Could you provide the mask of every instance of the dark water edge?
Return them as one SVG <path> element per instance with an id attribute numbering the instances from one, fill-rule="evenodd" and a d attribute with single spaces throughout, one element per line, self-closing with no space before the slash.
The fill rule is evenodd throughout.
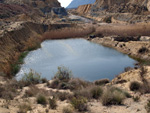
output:
<path id="1" fill-rule="evenodd" d="M 17 75 L 17 79 L 19 79 L 25 74 L 23 73 L 27 73 L 32 69 L 37 72 L 41 74 L 42 77 L 45 77 L 50 80 L 54 75 L 57 71 L 57 67 L 60 66 L 64 66 L 69 68 L 72 72 L 74 76 L 74 77 L 78 77 L 85 80 L 92 81 L 105 78 L 113 79 L 114 77 L 124 71 L 124 68 L 129 66 L 130 67 L 134 67 L 134 64 L 136 61 L 129 57 L 129 56 L 119 52 L 111 48 L 105 47 L 101 45 L 94 43 L 88 41 L 84 39 L 68 39 L 66 40 L 51 40 L 45 41 L 41 44 L 41 48 L 38 49 L 34 51 L 30 52 L 24 60 L 25 63 L 21 66 L 21 69 Z"/>

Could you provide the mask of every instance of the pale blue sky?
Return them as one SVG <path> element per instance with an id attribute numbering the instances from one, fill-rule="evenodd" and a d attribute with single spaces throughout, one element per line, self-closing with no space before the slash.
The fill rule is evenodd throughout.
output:
<path id="1" fill-rule="evenodd" d="M 58 0 L 61 4 L 62 7 L 66 7 L 70 4 L 72 0 Z"/>

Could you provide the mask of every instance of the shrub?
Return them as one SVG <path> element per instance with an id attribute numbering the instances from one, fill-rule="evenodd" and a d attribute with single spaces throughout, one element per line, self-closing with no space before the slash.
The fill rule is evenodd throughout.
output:
<path id="1" fill-rule="evenodd" d="M 135 81 L 134 81 L 130 83 L 130 87 L 129 85 L 131 91 L 137 91 L 141 88 L 141 84 L 139 82 Z"/>
<path id="2" fill-rule="evenodd" d="M 133 69 L 132 67 L 126 67 L 125 66 L 124 71 L 127 72 Z"/>
<path id="3" fill-rule="evenodd" d="M 135 96 L 134 98 L 133 96 L 133 100 L 136 102 L 138 102 L 140 98 L 139 96 Z"/>
<path id="4" fill-rule="evenodd" d="M 79 98 L 74 97 L 73 99 L 72 97 L 71 103 L 73 107 L 79 111 L 83 112 L 81 111 L 87 111 L 87 99 L 83 97 L 77 97 Z"/>
<path id="5" fill-rule="evenodd" d="M 46 105 L 47 104 L 46 97 L 42 95 L 39 95 L 37 98 L 37 103 L 39 104 Z"/>
<path id="6" fill-rule="evenodd" d="M 143 47 L 139 49 L 138 52 L 138 53 L 143 54 L 149 51 L 148 50 L 146 47 Z"/>
<path id="7" fill-rule="evenodd" d="M 19 112 L 17 113 L 27 113 L 27 112 L 32 110 L 31 105 L 29 104 L 23 104 L 19 106 Z"/>
<path id="8" fill-rule="evenodd" d="M 146 104 L 145 108 L 147 112 L 148 113 L 150 112 L 150 100 L 148 100 L 147 105 Z"/>
<path id="9" fill-rule="evenodd" d="M 71 71 L 65 67 L 63 66 L 59 67 L 58 66 L 58 70 L 54 77 L 54 79 L 57 79 L 62 81 L 66 81 L 70 80 L 73 76 Z"/>
<path id="10" fill-rule="evenodd" d="M 100 98 L 103 92 L 102 88 L 100 87 L 93 87 L 95 88 L 91 89 L 91 94 L 94 99 L 99 99 L 99 96 Z"/>
<path id="11" fill-rule="evenodd" d="M 105 105 L 118 105 L 122 104 L 123 101 L 126 97 L 125 93 L 122 91 L 120 90 L 122 89 L 118 90 L 118 88 L 111 87 L 111 88 L 106 89 L 104 93 L 103 92 L 102 100 L 102 104 Z"/>
<path id="12" fill-rule="evenodd" d="M 19 94 L 17 90 L 18 89 L 21 87 L 19 86 L 17 81 L 15 80 L 11 80 L 9 81 L 5 84 L 0 84 L 0 98 L 2 98 L 8 100 L 13 100 L 14 98 L 15 97 Z"/>
<path id="13" fill-rule="evenodd" d="M 65 92 L 60 92 L 56 94 L 58 98 L 62 101 L 69 99 L 71 96 L 69 93 Z"/>
<path id="14" fill-rule="evenodd" d="M 132 96 L 127 92 L 119 88 L 115 87 L 112 87 L 110 88 L 112 92 L 116 90 L 119 92 L 124 94 L 127 98 L 131 98 Z"/>
<path id="15" fill-rule="evenodd" d="M 43 78 L 41 79 L 42 83 L 47 83 L 49 81 L 45 78 Z"/>
<path id="16" fill-rule="evenodd" d="M 72 78 L 68 83 L 70 84 L 70 88 L 68 89 L 73 90 L 81 89 L 87 87 L 91 85 L 91 83 L 80 79 L 78 78 Z"/>
<path id="17" fill-rule="evenodd" d="M 48 95 L 48 91 L 47 91 L 44 89 L 39 89 L 37 86 L 34 85 L 30 86 L 28 90 L 27 89 L 24 96 L 27 97 L 31 97 L 39 95 L 37 94 Z"/>
<path id="18" fill-rule="evenodd" d="M 51 109 L 56 109 L 57 105 L 56 100 L 53 96 L 52 100 L 50 97 L 49 102 L 49 104 Z"/>
<path id="19" fill-rule="evenodd" d="M 47 87 L 54 88 L 58 88 L 60 81 L 58 79 L 54 79 L 52 82 L 53 83 L 46 84 L 49 86 Z"/>
<path id="20" fill-rule="evenodd" d="M 87 89 L 83 88 L 79 90 L 75 90 L 74 93 L 74 97 L 78 98 L 79 97 L 81 96 L 87 98 L 88 100 L 92 99 L 92 96 L 90 92 L 91 89 L 87 88 L 85 88 Z"/>
<path id="21" fill-rule="evenodd" d="M 139 91 L 143 94 L 148 93 L 150 93 L 150 83 L 148 82 L 144 82 L 141 87 Z"/>
<path id="22" fill-rule="evenodd" d="M 27 85 L 40 83 L 41 82 L 41 78 L 40 74 L 37 73 L 32 70 L 29 70 L 31 71 L 27 74 L 26 72 L 25 75 L 23 77 L 21 81 L 23 81 L 27 83 Z"/>
<path id="23" fill-rule="evenodd" d="M 69 89 L 73 86 L 72 85 L 66 82 L 61 82 L 58 87 L 60 88 L 58 89 Z"/>
<path id="24" fill-rule="evenodd" d="M 96 86 L 97 85 L 104 85 L 110 82 L 109 79 L 100 79 L 102 80 L 98 80 L 94 82 Z"/>
<path id="25" fill-rule="evenodd" d="M 73 110 L 69 107 L 64 107 L 63 109 L 63 113 L 73 113 Z"/>
<path id="26" fill-rule="evenodd" d="M 18 61 L 14 64 L 11 65 L 12 70 L 11 68 L 11 74 L 14 76 L 19 72 L 20 68 L 20 64 L 23 64 L 24 61 L 23 61 L 26 56 L 27 56 L 29 52 L 27 51 L 26 51 L 22 53 L 21 54 L 18 59 Z"/>

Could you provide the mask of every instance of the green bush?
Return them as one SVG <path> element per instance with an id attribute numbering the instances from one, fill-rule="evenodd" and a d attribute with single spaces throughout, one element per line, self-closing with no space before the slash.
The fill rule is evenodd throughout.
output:
<path id="1" fill-rule="evenodd" d="M 68 83 L 70 84 L 69 89 L 72 90 L 76 90 L 81 89 L 87 87 L 91 85 L 91 83 L 80 79 L 78 78 L 72 78 Z"/>
<path id="2" fill-rule="evenodd" d="M 94 99 L 99 99 L 102 95 L 103 91 L 101 87 L 93 87 L 95 88 L 91 89 L 91 94 Z"/>
<path id="3" fill-rule="evenodd" d="M 73 110 L 69 107 L 64 107 L 63 109 L 63 113 L 73 113 Z"/>
<path id="4" fill-rule="evenodd" d="M 11 65 L 12 70 L 11 68 L 11 74 L 14 76 L 19 72 L 20 68 L 20 64 L 23 64 L 24 63 L 24 59 L 27 55 L 27 54 L 30 52 L 26 51 L 22 53 L 21 54 L 18 59 L 18 61 L 14 64 Z"/>
<path id="5" fill-rule="evenodd" d="M 130 87 L 129 85 L 131 91 L 137 91 L 141 88 L 141 84 L 139 82 L 135 81 L 134 81 L 130 83 Z"/>
<path id="6" fill-rule="evenodd" d="M 126 98 L 126 94 L 122 91 L 118 90 L 118 88 L 111 87 L 111 88 L 106 89 L 104 93 L 103 92 L 102 100 L 102 104 L 105 105 L 118 105 L 122 104 L 123 100 Z"/>
<path id="7" fill-rule="evenodd" d="M 60 93 L 56 94 L 58 98 L 62 101 L 66 100 L 72 97 L 71 96 L 69 93 L 65 92 L 58 92 Z"/>
<path id="8" fill-rule="evenodd" d="M 102 80 L 98 80 L 94 82 L 96 86 L 97 85 L 104 85 L 110 82 L 110 80 L 108 79 L 100 79 Z"/>
<path id="9" fill-rule="evenodd" d="M 57 105 L 56 100 L 57 99 L 53 97 L 52 100 L 50 97 L 49 102 L 49 104 L 51 109 L 56 109 Z"/>
<path id="10" fill-rule="evenodd" d="M 62 81 L 66 81 L 70 80 L 73 76 L 72 72 L 67 68 L 63 66 L 59 67 L 58 66 L 58 70 L 54 77 L 54 79 L 57 79 Z"/>
<path id="11" fill-rule="evenodd" d="M 46 97 L 42 95 L 39 95 L 37 98 L 37 103 L 39 104 L 46 105 L 47 104 Z"/>
<path id="12" fill-rule="evenodd" d="M 87 89 L 83 88 L 79 90 L 75 90 L 74 93 L 74 97 L 78 97 L 77 98 L 81 96 L 87 98 L 88 100 L 92 99 L 92 96 L 90 92 L 92 90 L 89 88 L 85 88 Z"/>
<path id="13" fill-rule="evenodd" d="M 30 85 L 31 84 L 36 84 L 41 82 L 41 78 L 40 74 L 37 73 L 32 70 L 29 70 L 31 71 L 27 74 L 26 72 L 21 81 L 23 81 Z"/>
<path id="14" fill-rule="evenodd" d="M 87 99 L 83 97 L 77 97 L 79 98 L 74 97 L 73 99 L 72 97 L 71 103 L 74 108 L 81 112 L 86 111 L 87 111 Z"/>

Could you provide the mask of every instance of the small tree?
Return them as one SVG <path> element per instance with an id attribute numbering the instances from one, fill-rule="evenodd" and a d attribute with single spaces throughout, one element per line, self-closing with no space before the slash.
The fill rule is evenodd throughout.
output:
<path id="1" fill-rule="evenodd" d="M 35 72 L 31 69 L 29 73 L 25 73 L 25 74 L 22 79 L 22 81 L 26 82 L 30 84 L 34 84 L 42 82 L 41 81 L 41 75 Z"/>
<path id="2" fill-rule="evenodd" d="M 58 79 L 62 81 L 66 81 L 70 80 L 73 75 L 71 71 L 67 68 L 63 66 L 59 67 L 58 66 L 58 70 L 54 77 L 54 79 Z"/>

